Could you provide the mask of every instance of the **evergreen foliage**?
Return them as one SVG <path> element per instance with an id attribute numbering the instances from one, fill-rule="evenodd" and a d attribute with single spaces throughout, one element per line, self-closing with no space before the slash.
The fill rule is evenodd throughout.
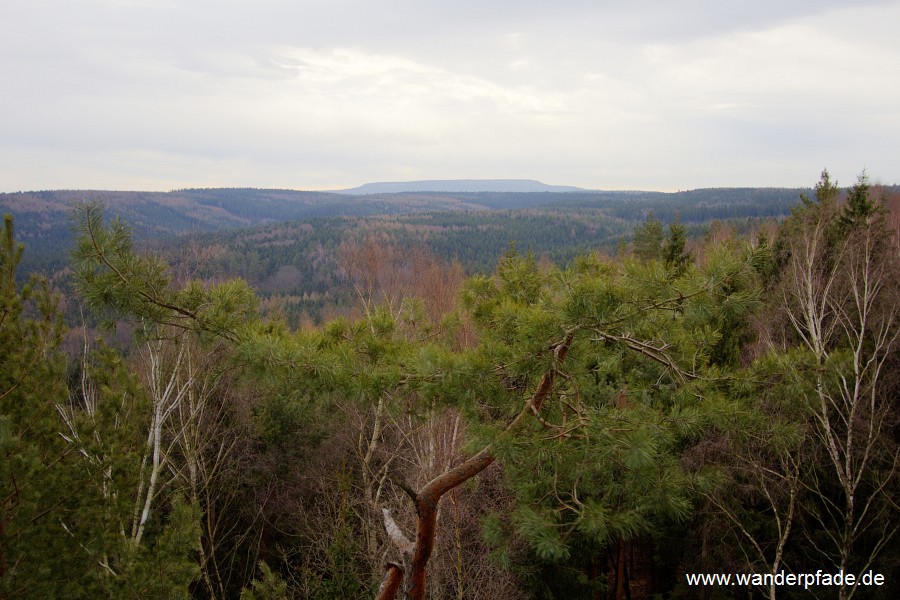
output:
<path id="1" fill-rule="evenodd" d="M 0 247 L 0 295 L 3 303 L 0 315 L 0 434 L 6 460 L 2 461 L 2 543 L 0 547 L 0 589 L 7 597 L 127 597 L 160 598 L 188 597 L 190 582 L 196 578 L 197 511 L 173 496 L 166 519 L 154 519 L 144 544 L 135 544 L 122 530 L 132 519 L 133 497 L 129 494 L 142 468 L 136 451 L 147 436 L 139 417 L 141 398 L 115 353 L 105 351 L 90 376 L 96 396 L 86 397 L 87 386 L 67 390 L 65 356 L 57 349 L 64 330 L 54 297 L 40 279 L 17 289 L 15 271 L 22 249 L 14 243 L 11 218 L 7 217 Z"/>
<path id="2" fill-rule="evenodd" d="M 656 218 L 651 210 L 648 214 L 643 223 L 635 228 L 633 236 L 634 253 L 636 257 L 642 260 L 649 260 L 658 259 L 662 256 L 663 248 L 663 228 L 661 222 Z"/>
<path id="3" fill-rule="evenodd" d="M 877 200 L 872 197 L 871 190 L 866 173 L 863 172 L 849 191 L 840 216 L 835 224 L 838 237 L 847 237 L 853 230 L 869 225 L 871 220 L 884 212 L 883 208 Z"/>
<path id="4" fill-rule="evenodd" d="M 256 298 L 252 291 L 238 279 L 208 288 L 198 281 L 192 281 L 180 290 L 171 285 L 171 279 L 166 265 L 154 257 L 135 253 L 130 230 L 122 220 L 114 220 L 108 227 L 104 227 L 102 206 L 95 203 L 78 206 L 74 227 L 79 236 L 73 255 L 76 271 L 75 278 L 77 291 L 83 296 L 88 306 L 96 310 L 125 316 L 158 326 L 165 326 L 227 337 L 231 337 L 238 323 L 256 311 Z"/>
<path id="5" fill-rule="evenodd" d="M 663 245 L 662 252 L 662 258 L 665 266 L 676 274 L 682 274 L 691 261 L 692 257 L 690 252 L 686 250 L 687 238 L 686 229 L 681 223 L 676 221 L 669 224 L 668 235 Z"/>
<path id="6" fill-rule="evenodd" d="M 82 488 L 84 481 L 72 465 L 76 458 L 59 435 L 56 402 L 65 402 L 65 361 L 58 348 L 64 330 L 55 299 L 44 281 L 34 279 L 19 288 L 16 272 L 24 247 L 15 243 L 12 218 L 7 214 L 0 240 L 0 380 L 0 487 L 0 595 L 7 597 L 76 597 L 84 593 L 83 571 L 89 566 L 81 557 L 77 541 L 60 523 L 70 523 L 73 529 L 84 517 L 89 519 L 92 498 L 73 496 L 70 490 Z"/>
<path id="7" fill-rule="evenodd" d="M 252 589 L 244 589 L 241 594 L 240 600 L 284 600 L 287 596 L 287 583 L 272 570 L 264 561 L 260 561 L 259 566 L 261 577 L 252 581 Z"/>

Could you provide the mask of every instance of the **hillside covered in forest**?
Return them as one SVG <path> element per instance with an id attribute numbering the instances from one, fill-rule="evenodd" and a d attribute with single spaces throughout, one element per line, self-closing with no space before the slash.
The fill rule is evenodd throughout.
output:
<path id="1" fill-rule="evenodd" d="M 318 235 L 345 237 L 342 230 L 377 229 L 383 225 L 399 236 L 422 241 L 424 232 L 433 232 L 426 241 L 445 259 L 459 258 L 470 271 L 490 269 L 509 242 L 560 261 L 583 249 L 601 247 L 611 249 L 652 211 L 664 224 L 678 220 L 690 226 L 706 226 L 713 220 L 738 221 L 784 217 L 804 190 L 773 188 L 724 188 L 672 193 L 646 192 L 411 192 L 353 196 L 335 193 L 248 189 L 198 189 L 167 192 L 55 191 L 0 194 L 0 211 L 14 215 L 18 239 L 29 247 L 22 268 L 50 273 L 64 267 L 73 242 L 71 215 L 76 203 L 102 202 L 109 218 L 121 218 L 129 225 L 137 242 L 171 240 L 187 235 L 201 239 L 205 245 L 218 238 L 242 254 L 240 243 L 228 240 L 279 238 L 279 245 L 304 222 Z M 227 275 L 250 277 L 256 282 L 260 267 L 269 275 L 280 266 L 265 257 L 259 265 L 244 271 L 226 270 Z M 302 238 L 289 240 L 290 245 L 306 246 L 314 241 Z M 264 242 L 256 248 L 264 254 L 270 252 Z M 229 260 L 248 262 L 245 256 Z"/>

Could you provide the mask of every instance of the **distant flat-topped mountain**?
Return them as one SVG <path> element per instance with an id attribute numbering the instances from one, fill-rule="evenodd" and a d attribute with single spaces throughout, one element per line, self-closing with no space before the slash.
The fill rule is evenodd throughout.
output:
<path id="1" fill-rule="evenodd" d="M 587 191 L 579 187 L 548 185 L 535 180 L 521 179 L 468 179 L 466 180 L 429 180 L 398 182 L 381 182 L 367 183 L 353 189 L 337 190 L 338 194 L 363 195 L 414 192 L 500 192 L 504 193 L 527 192 L 570 192 Z"/>

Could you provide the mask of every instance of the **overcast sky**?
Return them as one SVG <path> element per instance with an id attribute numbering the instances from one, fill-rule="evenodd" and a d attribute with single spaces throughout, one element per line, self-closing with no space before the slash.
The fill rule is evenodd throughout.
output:
<path id="1" fill-rule="evenodd" d="M 900 1 L 820 0 L 586 0 L 553 2 L 533 0 L 326 0 L 0 0 L 0 190 L 79 189 L 166 190 L 185 187 L 268 187 L 318 190 L 351 187 L 367 182 L 430 179 L 524 178 L 597 189 L 686 189 L 717 186 L 812 186 L 824 166 L 843 184 L 850 184 L 864 167 L 875 182 L 900 184 Z"/>

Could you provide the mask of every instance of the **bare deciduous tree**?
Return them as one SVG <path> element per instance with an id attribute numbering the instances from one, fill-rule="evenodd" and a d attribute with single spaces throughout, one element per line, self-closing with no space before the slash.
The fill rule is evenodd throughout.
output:
<path id="1" fill-rule="evenodd" d="M 802 481 L 816 500 L 816 509 L 811 512 L 827 535 L 828 545 L 809 540 L 834 566 L 847 572 L 866 570 L 898 528 L 888 522 L 864 556 L 855 555 L 859 539 L 885 524 L 884 518 L 895 509 L 890 497 L 896 484 L 898 454 L 889 441 L 883 427 L 892 409 L 887 399 L 884 382 L 887 361 L 896 348 L 900 329 L 898 321 L 896 256 L 886 250 L 887 238 L 877 214 L 854 228 L 842 239 L 834 240 L 835 206 L 825 204 L 806 209 L 801 225 L 789 244 L 790 257 L 782 287 L 782 307 L 795 333 L 814 358 L 815 370 L 810 406 L 816 442 L 828 467 L 827 472 L 810 469 Z M 842 599 L 852 597 L 857 587 L 844 585 L 839 592 Z M 828 488 L 835 483 L 841 497 L 836 500 Z"/>
<path id="2" fill-rule="evenodd" d="M 761 566 L 773 576 L 783 569 L 785 550 L 793 532 L 802 492 L 801 475 L 802 463 L 797 448 L 779 448 L 774 452 L 758 448 L 754 451 L 742 452 L 733 458 L 732 477 L 751 491 L 764 508 L 764 512 L 771 517 L 775 529 L 770 536 L 747 524 L 742 518 L 733 499 L 723 498 L 715 493 L 707 493 L 706 497 L 727 520 L 737 533 L 738 540 L 748 564 Z M 770 600 L 775 600 L 777 590 L 773 579 L 765 590 Z"/>

